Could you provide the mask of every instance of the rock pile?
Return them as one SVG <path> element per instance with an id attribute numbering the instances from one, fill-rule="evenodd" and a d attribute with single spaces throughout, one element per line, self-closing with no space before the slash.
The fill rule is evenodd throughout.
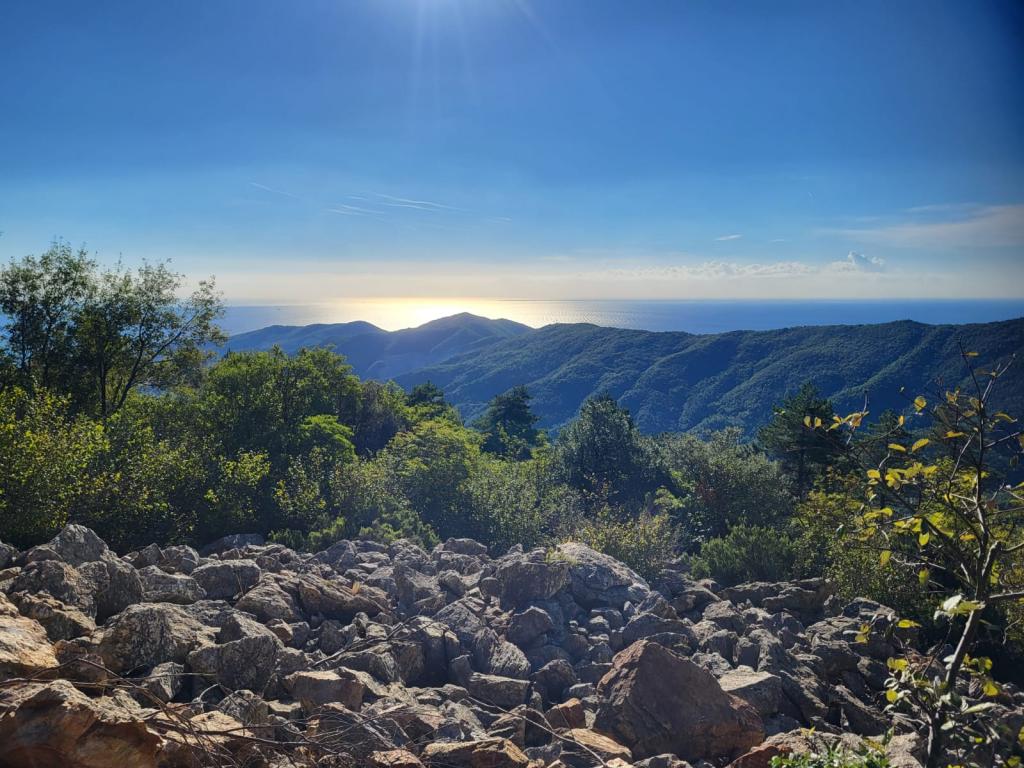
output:
<path id="1" fill-rule="evenodd" d="M 882 606 L 863 600 L 840 606 L 821 580 L 724 588 L 670 568 L 651 586 L 621 563 L 577 543 L 492 558 L 482 544 L 451 539 L 428 553 L 410 543 L 338 542 L 322 553 L 302 554 L 251 536 L 228 537 L 199 552 L 187 546 L 152 546 L 119 558 L 92 531 L 72 524 L 47 544 L 22 552 L 0 547 L 0 765 L 71 768 L 232 765 L 273 768 L 324 766 L 519 768 L 766 766 L 771 755 L 807 749 L 806 726 L 821 734 L 881 735 L 892 723 L 882 712 L 887 658 L 901 632 Z M 890 743 L 894 766 L 917 767 L 920 745 L 912 731 Z M 993 714 L 1021 727 L 1024 695 L 1011 690 Z M 868 644 L 853 642 L 865 623 L 872 627 Z"/>

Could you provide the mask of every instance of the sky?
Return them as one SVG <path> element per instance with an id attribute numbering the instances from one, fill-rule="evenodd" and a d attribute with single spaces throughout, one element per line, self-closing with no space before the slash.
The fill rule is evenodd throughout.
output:
<path id="1" fill-rule="evenodd" d="M 42 252 L 56 237 L 91 249 L 103 262 L 165 260 L 194 279 L 213 274 L 229 302 L 298 302 L 386 296 L 574 299 L 839 298 L 1020 298 L 1024 294 L 1024 5 L 1018 2 L 798 2 L 538 0 L 181 0 L 175 2 L 10 0 L 0 10 L 0 260 Z"/>

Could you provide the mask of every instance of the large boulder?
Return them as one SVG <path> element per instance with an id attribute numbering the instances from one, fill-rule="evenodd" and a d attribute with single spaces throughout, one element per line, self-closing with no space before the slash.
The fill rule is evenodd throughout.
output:
<path id="1" fill-rule="evenodd" d="M 260 621 L 267 622 L 275 619 L 290 623 L 301 621 L 303 617 L 295 598 L 287 591 L 269 574 L 265 574 L 254 587 L 247 592 L 235 605 L 238 609 L 249 613 L 257 617 Z"/>
<path id="2" fill-rule="evenodd" d="M 350 710 L 358 711 L 362 704 L 365 688 L 363 682 L 355 675 L 344 669 L 337 670 L 307 671 L 297 672 L 287 677 L 284 682 L 286 688 L 308 714 L 329 703 L 340 703 Z"/>
<path id="3" fill-rule="evenodd" d="M 154 565 L 140 569 L 138 574 L 142 584 L 145 602 L 167 602 L 181 604 L 190 604 L 206 598 L 206 592 L 195 579 L 185 575 L 168 573 Z"/>
<path id="4" fill-rule="evenodd" d="M 88 562 L 96 561 L 111 554 L 107 545 L 95 532 L 84 526 L 76 524 L 69 524 L 47 543 L 29 550 L 25 555 L 26 562 L 54 558 L 76 567 Z"/>
<path id="5" fill-rule="evenodd" d="M 375 616 L 387 607 L 387 596 L 376 588 L 363 585 L 353 588 L 315 576 L 304 576 L 298 583 L 299 602 L 309 615 L 321 615 L 323 618 L 350 621 L 359 613 L 365 613 L 369 616 Z"/>
<path id="6" fill-rule="evenodd" d="M 524 607 L 535 602 L 549 599 L 566 586 L 569 576 L 569 563 L 561 558 L 547 559 L 542 550 L 524 555 L 509 555 L 502 559 L 494 575 L 500 584 L 500 592 L 502 601 L 514 607 Z"/>
<path id="7" fill-rule="evenodd" d="M 45 593 L 68 605 L 76 608 L 91 617 L 96 615 L 96 605 L 90 583 L 84 579 L 74 567 L 58 560 L 52 559 L 31 562 L 15 577 L 10 588 L 10 593 L 23 592 L 31 594 Z"/>
<path id="8" fill-rule="evenodd" d="M 161 739 L 141 718 L 141 710 L 130 708 L 125 701 L 109 697 L 93 699 L 80 692 L 67 680 L 45 683 L 32 683 L 0 689 L 0 764 L 12 768 L 155 768 Z"/>
<path id="9" fill-rule="evenodd" d="M 649 593 L 649 587 L 641 577 L 625 565 L 611 557 L 595 551 L 586 545 L 575 542 L 559 544 L 554 559 L 564 560 L 569 566 L 569 589 L 573 597 L 579 604 L 590 608 L 606 606 L 619 608 L 627 601 L 638 603 Z"/>
<path id="10" fill-rule="evenodd" d="M 12 596 L 22 615 L 39 622 L 45 629 L 50 641 L 67 640 L 90 635 L 96 628 L 96 624 L 91 618 L 75 607 L 67 605 L 47 594 L 16 593 Z"/>
<path id="11" fill-rule="evenodd" d="M 143 586 L 136 570 L 131 564 L 117 557 L 111 553 L 107 553 L 97 560 L 84 563 L 78 567 L 79 574 L 93 596 L 96 608 L 96 618 L 101 621 L 122 611 L 126 608 L 143 600 Z"/>
<path id="12" fill-rule="evenodd" d="M 32 619 L 19 615 L 16 608 L 0 592 L 0 679 L 41 674 L 58 667 L 59 663 L 52 646 L 42 625 Z"/>
<path id="13" fill-rule="evenodd" d="M 165 662 L 183 662 L 191 651 L 199 645 L 213 644 L 215 629 L 203 624 L 179 606 L 164 603 L 156 604 L 143 603 L 131 606 L 121 613 L 109 619 L 100 634 L 96 649 L 106 665 L 115 671 L 124 672 L 139 668 L 150 668 Z"/>
<path id="14" fill-rule="evenodd" d="M 260 580 L 261 570 L 253 560 L 240 559 L 236 560 L 210 562 L 200 566 L 191 572 L 191 576 L 205 591 L 208 599 L 229 599 L 250 589 Z"/>
<path id="15" fill-rule="evenodd" d="M 506 739 L 493 738 L 484 740 L 453 743 L 437 742 L 426 745 L 421 756 L 426 765 L 448 768 L 528 768 L 530 762 L 526 755 L 514 744 Z"/>
<path id="16" fill-rule="evenodd" d="M 762 719 L 751 705 L 725 692 L 710 673 L 688 660 L 653 642 L 640 641 L 618 654 L 614 659 L 612 668 L 597 685 L 600 702 L 594 728 L 614 737 L 632 750 L 634 757 L 642 758 L 668 752 L 692 761 L 700 759 L 721 760 L 738 756 L 764 739 Z"/>

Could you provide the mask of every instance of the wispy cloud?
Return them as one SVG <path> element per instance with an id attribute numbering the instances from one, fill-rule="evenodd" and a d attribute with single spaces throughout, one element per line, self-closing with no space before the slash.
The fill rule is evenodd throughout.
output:
<path id="1" fill-rule="evenodd" d="M 906 211 L 904 215 L 873 226 L 856 227 L 828 230 L 834 234 L 839 234 L 859 242 L 898 247 L 964 248 L 1020 246 L 1024 244 L 1024 204 L 994 205 L 959 204 L 955 205 L 921 206 Z"/>
<path id="2" fill-rule="evenodd" d="M 744 236 L 741 234 L 728 234 L 715 238 L 716 241 L 731 241 L 740 239 Z"/>
<path id="3" fill-rule="evenodd" d="M 249 185 L 257 189 L 270 193 L 280 195 L 294 199 L 299 199 L 298 196 L 289 192 L 273 188 L 263 184 L 252 181 L 250 181 Z"/>
<path id="4" fill-rule="evenodd" d="M 372 193 L 372 196 L 378 200 L 380 204 L 392 207 L 405 208 L 409 208 L 428 211 L 441 211 L 466 212 L 465 209 L 433 201 L 416 199 L 401 197 L 380 193 Z M 356 199 L 367 199 L 356 196 L 350 196 Z"/>
<path id="5" fill-rule="evenodd" d="M 384 212 L 357 206 L 350 205 L 348 204 L 339 203 L 326 209 L 329 212 L 341 215 L 354 216 L 375 216 L 384 215 Z"/>

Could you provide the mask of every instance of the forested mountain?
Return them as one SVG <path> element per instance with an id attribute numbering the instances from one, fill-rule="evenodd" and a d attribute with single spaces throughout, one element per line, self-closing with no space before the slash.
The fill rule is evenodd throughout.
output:
<path id="1" fill-rule="evenodd" d="M 304 347 L 333 347 L 344 354 L 358 376 L 388 379 L 465 354 L 477 352 L 494 344 L 530 331 L 530 327 L 508 320 L 493 320 L 463 313 L 432 321 L 417 327 L 388 332 L 370 323 L 359 321 L 346 323 L 299 326 L 275 325 L 231 337 L 225 348 L 234 351 L 266 350 L 278 345 L 287 353 L 293 353 Z"/>
<path id="2" fill-rule="evenodd" d="M 992 363 L 1024 349 L 1024 319 L 987 324 L 934 326 L 908 321 L 871 325 L 802 327 L 771 331 L 741 331 L 710 335 L 616 329 L 584 324 L 555 324 L 534 331 L 510 321 L 494 321 L 463 314 L 391 334 L 364 323 L 296 328 L 277 326 L 231 338 L 230 349 L 266 349 L 276 343 L 288 351 L 304 346 L 333 344 L 363 377 L 394 378 L 407 388 L 429 380 L 440 386 L 468 420 L 478 416 L 492 397 L 520 384 L 529 388 L 542 427 L 558 427 L 573 417 L 588 397 L 606 393 L 629 409 L 644 432 L 740 426 L 749 436 L 771 415 L 772 406 L 810 380 L 841 408 L 861 405 L 866 394 L 873 412 L 905 404 L 900 387 L 916 392 L 941 381 L 951 386 L 961 383 L 965 372 L 958 343 Z M 1024 372 L 1012 368 L 1002 389 L 1003 404 L 1014 413 L 1024 411 Z"/>

